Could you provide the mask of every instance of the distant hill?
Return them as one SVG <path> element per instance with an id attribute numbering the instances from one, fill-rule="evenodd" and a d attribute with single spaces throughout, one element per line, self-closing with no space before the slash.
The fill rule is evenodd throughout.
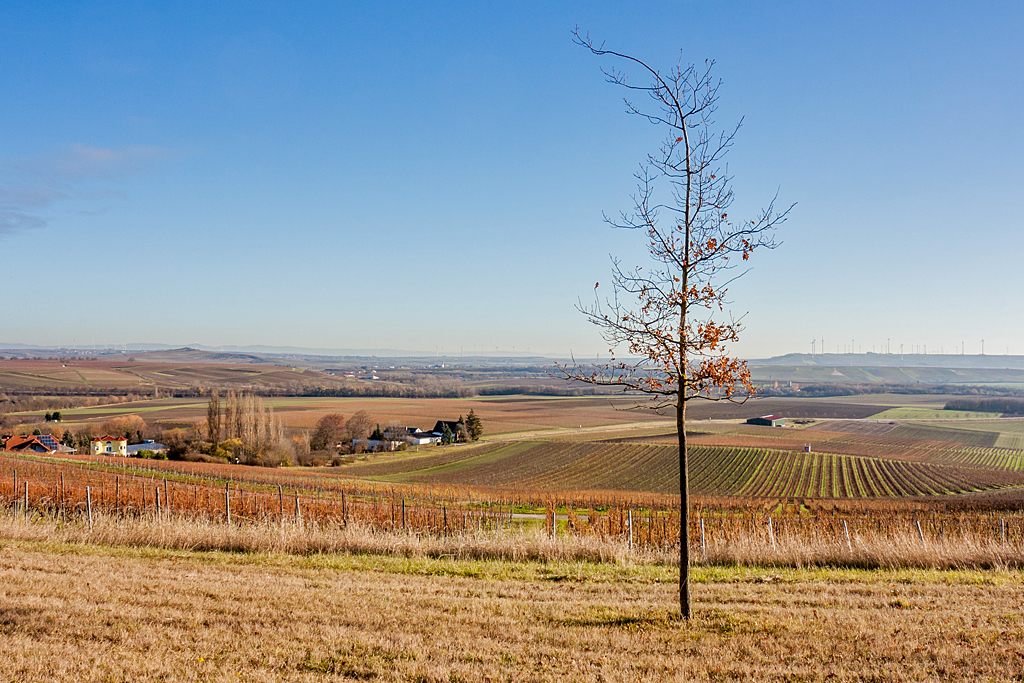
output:
<path id="1" fill-rule="evenodd" d="M 139 362 L 184 363 L 248 364 L 265 364 L 269 361 L 265 358 L 251 354 L 206 351 L 188 347 L 175 349 L 137 352 L 130 353 L 130 357 Z"/>

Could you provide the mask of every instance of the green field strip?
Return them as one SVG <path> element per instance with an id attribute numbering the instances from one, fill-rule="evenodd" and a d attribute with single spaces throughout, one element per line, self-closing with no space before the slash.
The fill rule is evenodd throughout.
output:
<path id="1" fill-rule="evenodd" d="M 896 492 L 890 486 L 887 478 L 883 472 L 881 467 L 881 463 L 873 459 L 868 459 L 866 463 L 868 475 L 876 485 L 876 489 L 881 496 L 886 497 L 896 496 Z"/>
<path id="2" fill-rule="evenodd" d="M 765 459 L 763 453 L 749 449 L 738 449 L 733 452 L 732 465 L 724 484 L 721 489 L 733 493 L 740 491 L 749 479 L 756 476 L 763 464 Z"/>
<path id="3" fill-rule="evenodd" d="M 855 489 L 857 496 L 873 498 L 881 496 L 881 489 L 875 486 L 868 476 L 868 466 L 866 460 L 862 458 L 849 458 L 849 468 L 853 475 L 853 479 L 855 483 Z"/>
<path id="4" fill-rule="evenodd" d="M 758 495 L 763 496 L 771 496 L 775 483 L 786 473 L 786 462 L 779 451 L 770 451 L 771 469 L 765 472 L 765 476 L 761 480 Z"/>
<path id="5" fill-rule="evenodd" d="M 852 464 L 856 467 L 857 475 L 857 479 L 861 486 L 863 491 L 867 497 L 883 497 L 885 491 L 881 486 L 877 486 L 869 472 L 870 468 L 870 461 L 866 459 L 856 459 Z"/>
<path id="6" fill-rule="evenodd" d="M 770 480 L 780 466 L 779 460 L 776 456 L 776 451 L 767 451 L 763 454 L 761 464 L 756 475 L 753 474 L 744 482 L 739 491 L 740 495 L 755 496 L 761 495 L 766 482 Z"/>
<path id="7" fill-rule="evenodd" d="M 829 461 L 830 466 L 832 469 L 832 484 L 830 492 L 832 498 L 846 498 L 853 497 L 850 495 L 851 481 L 851 474 L 850 470 L 851 458 L 845 457 L 838 455 L 833 455 Z"/>
<path id="8" fill-rule="evenodd" d="M 1024 434 L 1016 433 L 1000 432 L 999 436 L 995 444 L 995 447 L 1019 450 L 1024 450 Z"/>
<path id="9" fill-rule="evenodd" d="M 797 491 L 799 496 L 803 497 L 813 495 L 811 488 L 814 482 L 816 476 L 820 471 L 820 467 L 815 467 L 816 462 L 822 459 L 812 459 L 809 463 L 805 460 L 801 467 L 801 475 L 797 485 Z"/>
<path id="10" fill-rule="evenodd" d="M 761 470 L 766 466 L 767 459 L 764 453 L 753 449 L 745 449 L 740 451 L 742 459 L 737 464 L 737 469 L 732 479 L 731 485 L 730 489 L 738 493 L 743 490 L 748 483 L 760 475 Z M 749 469 L 749 475 L 745 475 Z"/>

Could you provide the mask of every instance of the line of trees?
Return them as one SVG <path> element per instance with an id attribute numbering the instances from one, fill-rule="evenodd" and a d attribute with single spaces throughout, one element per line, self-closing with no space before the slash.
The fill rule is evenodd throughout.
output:
<path id="1" fill-rule="evenodd" d="M 947 402 L 943 409 L 954 411 L 989 412 L 1016 415 L 1024 415 L 1024 399 L 1016 398 L 972 398 L 968 399 L 954 399 Z"/>
<path id="2" fill-rule="evenodd" d="M 274 466 L 287 460 L 287 446 L 283 424 L 275 415 L 272 408 L 265 405 L 262 397 L 251 394 L 237 393 L 233 390 L 228 391 L 222 409 L 218 390 L 212 390 L 208 400 L 206 428 L 213 455 L 224 456 L 220 451 L 226 451 L 229 458 L 233 455 L 237 462 Z"/>

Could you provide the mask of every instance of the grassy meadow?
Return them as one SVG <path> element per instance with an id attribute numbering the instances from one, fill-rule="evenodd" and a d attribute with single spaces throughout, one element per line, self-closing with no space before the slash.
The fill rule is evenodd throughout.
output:
<path id="1" fill-rule="evenodd" d="M 0 548 L 0 676 L 11 681 L 107 681 L 111 680 L 246 681 L 562 681 L 762 680 L 791 681 L 1019 680 L 1024 671 L 1024 585 L 1019 571 L 801 569 L 711 566 L 694 569 L 695 620 L 690 624 L 678 619 L 674 568 L 577 563 L 487 562 L 357 555 L 212 552 L 22 538 L 12 522 L 2 522 Z"/>

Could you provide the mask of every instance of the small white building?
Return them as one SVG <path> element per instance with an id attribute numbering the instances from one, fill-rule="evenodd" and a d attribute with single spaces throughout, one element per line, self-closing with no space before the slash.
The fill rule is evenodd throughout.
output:
<path id="1" fill-rule="evenodd" d="M 433 432 L 426 432 L 419 429 L 410 427 L 403 438 L 411 445 L 415 446 L 439 444 L 441 440 L 441 435 Z"/>

